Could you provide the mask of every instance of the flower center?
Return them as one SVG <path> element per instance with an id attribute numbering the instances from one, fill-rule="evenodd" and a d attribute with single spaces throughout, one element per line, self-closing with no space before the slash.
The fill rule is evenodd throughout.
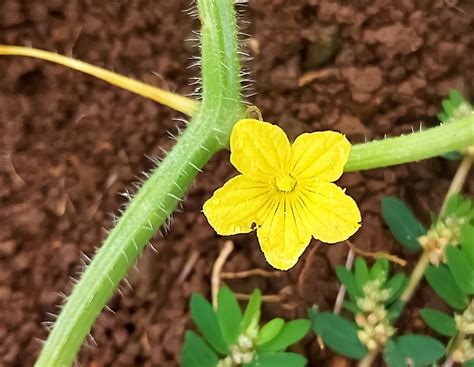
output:
<path id="1" fill-rule="evenodd" d="M 296 180 L 289 174 L 281 174 L 275 178 L 275 185 L 278 190 L 284 192 L 289 192 L 293 190 L 296 184 Z"/>

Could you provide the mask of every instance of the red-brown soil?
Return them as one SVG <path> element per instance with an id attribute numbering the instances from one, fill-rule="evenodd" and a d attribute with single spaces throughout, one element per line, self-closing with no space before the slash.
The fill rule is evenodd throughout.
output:
<path id="1" fill-rule="evenodd" d="M 81 251 L 91 257 L 112 224 L 112 216 L 125 201 L 117 193 L 130 189 L 140 173 L 153 167 L 145 155 L 160 156 L 159 147 L 171 148 L 172 143 L 166 132 L 175 130 L 177 113 L 147 100 L 65 68 L 40 61 L 15 57 L 0 57 L 0 345 L 0 366 L 32 366 L 48 331 L 40 324 L 58 313 L 59 292 L 71 293 L 71 278 L 81 269 Z M 249 47 L 254 60 L 249 63 L 257 96 L 248 99 L 262 110 L 265 120 L 280 124 L 293 136 L 305 131 L 333 129 L 346 133 L 353 143 L 403 133 L 435 124 L 441 101 L 450 88 L 458 88 L 467 97 L 472 96 L 474 81 L 474 3 L 466 0 L 339 1 L 299 0 L 251 0 L 242 16 L 251 23 L 244 31 L 252 35 Z M 152 241 L 159 253 L 147 249 L 128 278 L 133 290 L 123 287 L 124 296 L 115 295 L 109 305 L 114 312 L 105 311 L 92 331 L 98 346 L 82 348 L 79 359 L 82 366 L 177 366 L 185 328 L 191 326 L 187 306 L 192 291 L 210 295 L 210 270 L 224 240 L 213 232 L 200 211 L 204 200 L 235 172 L 225 152 L 212 159 L 186 198 L 183 211 L 175 214 L 171 232 Z M 61 52 L 180 93 L 192 93 L 189 81 L 199 70 L 186 68 L 198 50 L 185 41 L 199 25 L 183 12 L 189 1 L 2 0 L 0 4 L 0 43 L 26 45 Z M 341 183 L 361 206 L 364 225 L 352 241 L 363 249 L 392 251 L 410 260 L 407 272 L 417 258 L 400 250 L 380 218 L 379 202 L 382 195 L 395 195 L 407 201 L 426 223 L 429 219 L 428 210 L 438 210 L 457 164 L 440 158 L 401 166 L 345 175 Z M 266 294 L 275 294 L 287 286 L 290 291 L 282 302 L 265 304 L 265 319 L 280 315 L 291 318 L 305 315 L 306 307 L 316 304 L 326 310 L 333 306 L 338 287 L 332 268 L 345 260 L 347 246 L 318 246 L 315 240 L 295 268 L 276 279 L 256 277 L 228 283 L 235 290 L 247 294 L 257 285 Z M 253 233 L 234 237 L 236 249 L 223 270 L 234 271 L 260 267 L 268 270 Z M 398 325 L 400 331 L 426 332 L 418 316 L 418 308 L 429 304 L 444 307 L 430 290 L 423 286 Z M 348 366 L 348 361 L 319 350 L 313 336 L 308 336 L 299 347 L 315 366 Z M 177 279 L 194 250 L 200 256 L 185 281 Z M 470 180 L 465 191 L 474 194 L 474 180 Z"/>

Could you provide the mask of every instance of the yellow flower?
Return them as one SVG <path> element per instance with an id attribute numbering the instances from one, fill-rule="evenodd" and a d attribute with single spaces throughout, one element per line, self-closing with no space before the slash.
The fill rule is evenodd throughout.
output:
<path id="1" fill-rule="evenodd" d="M 221 235 L 229 235 L 257 230 L 257 236 L 262 250 L 268 262 L 275 268 L 286 270 L 293 266 L 309 244 L 312 236 L 323 242 L 334 243 L 342 241 L 354 234 L 360 226 L 361 216 L 357 205 L 353 199 L 345 194 L 344 190 L 332 183 L 341 176 L 351 148 L 349 141 L 340 133 L 329 131 L 302 134 L 291 145 L 283 130 L 276 125 L 252 119 L 238 121 L 233 129 L 230 140 L 231 162 L 241 174 L 231 179 L 204 204 L 203 211 L 212 227 Z"/>

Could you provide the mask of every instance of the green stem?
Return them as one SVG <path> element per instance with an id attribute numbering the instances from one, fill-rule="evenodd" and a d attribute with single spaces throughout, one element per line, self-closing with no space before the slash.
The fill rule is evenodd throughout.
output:
<path id="1" fill-rule="evenodd" d="M 363 144 L 356 144 L 352 148 L 348 163 L 345 168 L 346 172 L 365 170 L 384 167 L 417 161 L 437 156 L 452 151 L 463 150 L 469 146 L 474 144 L 474 113 L 452 122 L 408 135 L 378 140 Z"/>
<path id="2" fill-rule="evenodd" d="M 370 351 L 369 352 L 358 364 L 358 367 L 368 367 L 372 366 L 373 363 L 377 357 L 379 353 L 378 349 Z"/>
<path id="3" fill-rule="evenodd" d="M 460 192 L 464 185 L 466 179 L 472 166 L 474 157 L 470 153 L 466 153 L 453 179 L 448 192 L 443 203 L 440 213 L 440 217 L 444 214 L 449 198 L 456 193 Z"/>
<path id="4" fill-rule="evenodd" d="M 238 60 L 237 29 L 232 0 L 199 0 L 198 5 L 202 26 L 201 42 L 202 52 L 203 100 L 199 109 L 173 148 L 135 196 L 113 230 L 86 269 L 61 312 L 51 332 L 37 361 L 35 366 L 68 366 L 72 364 L 81 345 L 96 319 L 129 269 L 150 239 L 172 212 L 199 171 L 215 152 L 227 145 L 233 124 L 244 116 L 244 109 L 240 97 L 240 68 Z"/>
<path id="5" fill-rule="evenodd" d="M 427 253 L 423 252 L 414 269 L 410 276 L 407 286 L 404 291 L 400 297 L 400 301 L 401 301 L 405 304 L 410 300 L 423 276 L 425 271 L 429 264 L 429 259 Z"/>
<path id="6" fill-rule="evenodd" d="M 449 357 L 451 357 L 453 353 L 460 345 L 466 337 L 465 333 L 461 332 L 458 330 L 457 334 L 451 339 L 448 345 L 447 352 L 446 350 L 446 355 Z"/>

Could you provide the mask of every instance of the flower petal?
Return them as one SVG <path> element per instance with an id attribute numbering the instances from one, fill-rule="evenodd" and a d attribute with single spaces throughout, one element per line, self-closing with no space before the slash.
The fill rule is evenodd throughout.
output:
<path id="1" fill-rule="evenodd" d="M 292 195 L 281 194 L 280 200 L 276 201 L 270 210 L 261 227 L 256 230 L 261 248 L 269 264 L 278 269 L 282 270 L 286 270 L 294 266 L 308 245 L 311 239 L 311 234 L 302 223 L 298 221 L 297 215 L 292 198 Z"/>
<path id="2" fill-rule="evenodd" d="M 307 220 L 312 222 L 312 233 L 315 238 L 326 243 L 336 243 L 347 239 L 357 231 L 360 226 L 361 216 L 359 209 L 355 201 L 336 185 L 331 183 L 318 183 L 316 184 L 299 186 L 299 205 L 298 210 Z"/>
<path id="3" fill-rule="evenodd" d="M 222 187 L 214 192 L 213 196 L 204 203 L 203 211 L 208 221 L 219 235 L 230 235 L 240 233 L 247 233 L 255 229 L 255 226 L 261 223 L 262 213 L 266 213 L 271 193 L 267 184 L 254 178 L 242 175 L 238 175 L 230 180 Z"/>
<path id="4" fill-rule="evenodd" d="M 296 179 L 317 178 L 323 182 L 332 182 L 338 179 L 342 175 L 344 166 L 347 161 L 351 147 L 350 143 L 344 135 L 337 132 L 328 131 L 322 132 L 306 133 L 299 136 L 292 145 L 292 174 Z"/>
<path id="5" fill-rule="evenodd" d="M 281 128 L 272 124 L 253 119 L 245 119 L 237 122 L 233 128 L 230 140 L 231 157 L 230 158 L 231 162 L 240 172 L 245 174 L 249 173 L 255 175 L 266 176 L 270 175 L 273 176 L 288 166 L 291 153 L 291 147 L 288 138 Z"/>

